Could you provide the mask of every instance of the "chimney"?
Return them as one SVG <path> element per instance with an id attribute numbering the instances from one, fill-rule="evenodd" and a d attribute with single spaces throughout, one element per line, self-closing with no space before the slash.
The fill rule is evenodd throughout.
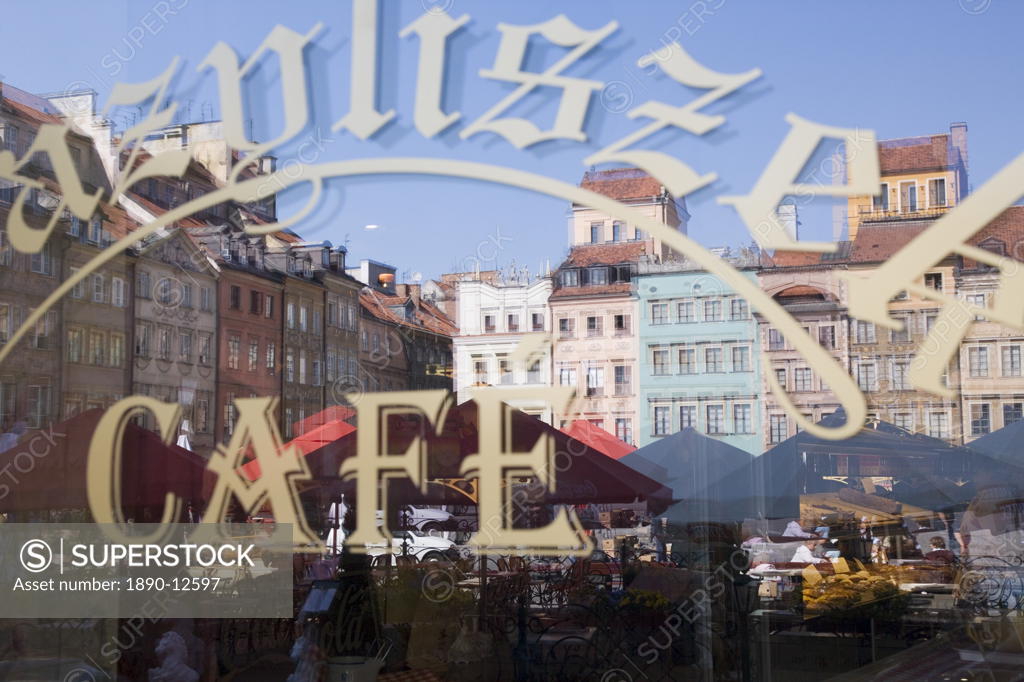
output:
<path id="1" fill-rule="evenodd" d="M 407 294 L 413 301 L 418 307 L 421 299 L 421 284 L 410 284 L 406 286 L 408 294 Z"/>
<path id="2" fill-rule="evenodd" d="M 969 175 L 967 138 L 967 126 L 966 122 L 953 122 L 950 126 L 950 164 L 955 165 L 957 161 L 955 151 L 959 153 L 959 159 L 962 165 L 958 178 L 961 185 L 961 190 L 959 194 L 958 199 L 965 197 L 968 193 L 969 189 L 968 181 Z"/>
<path id="3" fill-rule="evenodd" d="M 797 206 L 794 204 L 783 204 L 777 207 L 777 215 L 779 223 L 784 227 L 789 235 L 795 240 L 799 240 L 799 223 L 797 215 Z"/>

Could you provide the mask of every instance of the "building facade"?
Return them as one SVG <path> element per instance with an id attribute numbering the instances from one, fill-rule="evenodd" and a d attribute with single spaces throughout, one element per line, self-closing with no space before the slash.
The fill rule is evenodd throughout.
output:
<path id="1" fill-rule="evenodd" d="M 195 452 L 209 456 L 214 446 L 217 366 L 217 270 L 212 260 L 184 230 L 175 230 L 143 242 L 135 252 L 134 279 L 135 354 L 132 366 L 132 393 L 179 404 L 182 410 L 182 429 Z M 155 428 L 152 417 L 142 418 L 148 427 Z"/>
<path id="2" fill-rule="evenodd" d="M 684 428 L 692 428 L 754 454 L 761 453 L 763 444 L 762 416 L 761 352 L 757 324 L 746 301 L 719 278 L 686 261 L 670 261 L 659 264 L 640 263 L 635 283 L 639 304 L 638 326 L 639 347 L 638 424 L 637 441 L 640 447 Z M 752 283 L 757 281 L 758 255 L 754 252 L 730 260 Z"/>
<path id="3" fill-rule="evenodd" d="M 551 278 L 531 278 L 528 273 L 520 273 L 492 283 L 470 278 L 456 281 L 458 306 L 459 332 L 453 342 L 455 374 L 455 389 L 459 403 L 470 400 L 473 386 L 510 386 L 538 388 L 551 385 L 551 343 L 545 343 L 525 362 L 514 363 L 511 358 L 526 333 L 550 333 L 551 323 L 548 299 L 552 290 Z M 540 401 L 531 404 L 516 403 L 516 407 L 551 424 L 551 407 Z"/>
<path id="4" fill-rule="evenodd" d="M 637 297 L 633 290 L 633 281 L 639 260 L 646 255 L 646 245 L 643 241 L 623 244 L 599 244 L 574 247 L 556 272 L 553 288 L 549 301 L 554 339 L 552 353 L 553 375 L 558 384 L 577 387 L 576 399 L 570 413 L 554 415 L 555 426 L 562 428 L 575 419 L 584 419 L 630 443 L 635 443 L 637 421 L 635 380 L 638 368 Z"/>

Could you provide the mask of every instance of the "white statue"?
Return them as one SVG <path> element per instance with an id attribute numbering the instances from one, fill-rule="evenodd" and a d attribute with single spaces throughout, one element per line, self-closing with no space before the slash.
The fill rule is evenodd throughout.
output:
<path id="1" fill-rule="evenodd" d="M 156 653 L 161 666 L 148 670 L 148 682 L 198 682 L 199 674 L 185 663 L 189 654 L 184 640 L 178 632 L 170 631 L 161 636 L 156 648 Z"/>

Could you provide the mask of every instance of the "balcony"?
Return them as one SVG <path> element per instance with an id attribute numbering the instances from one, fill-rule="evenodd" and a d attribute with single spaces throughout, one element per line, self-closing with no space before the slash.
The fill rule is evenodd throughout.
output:
<path id="1" fill-rule="evenodd" d="M 902 220 L 920 220 L 937 219 L 950 210 L 950 205 L 925 208 L 920 206 L 914 209 L 877 209 L 872 206 L 860 206 L 857 213 L 860 223 L 895 221 Z"/>

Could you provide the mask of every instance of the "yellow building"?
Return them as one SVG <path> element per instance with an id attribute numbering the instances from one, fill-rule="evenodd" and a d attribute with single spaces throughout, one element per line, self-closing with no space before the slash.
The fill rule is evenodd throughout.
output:
<path id="1" fill-rule="evenodd" d="M 860 226 L 873 222 L 934 219 L 964 198 L 969 192 L 968 176 L 967 124 L 962 122 L 951 123 L 949 133 L 878 141 L 881 178 L 880 193 L 876 196 L 861 195 L 849 197 L 847 219 L 849 239 L 855 242 Z M 848 155 L 856 154 L 856 150 L 847 150 Z"/>

